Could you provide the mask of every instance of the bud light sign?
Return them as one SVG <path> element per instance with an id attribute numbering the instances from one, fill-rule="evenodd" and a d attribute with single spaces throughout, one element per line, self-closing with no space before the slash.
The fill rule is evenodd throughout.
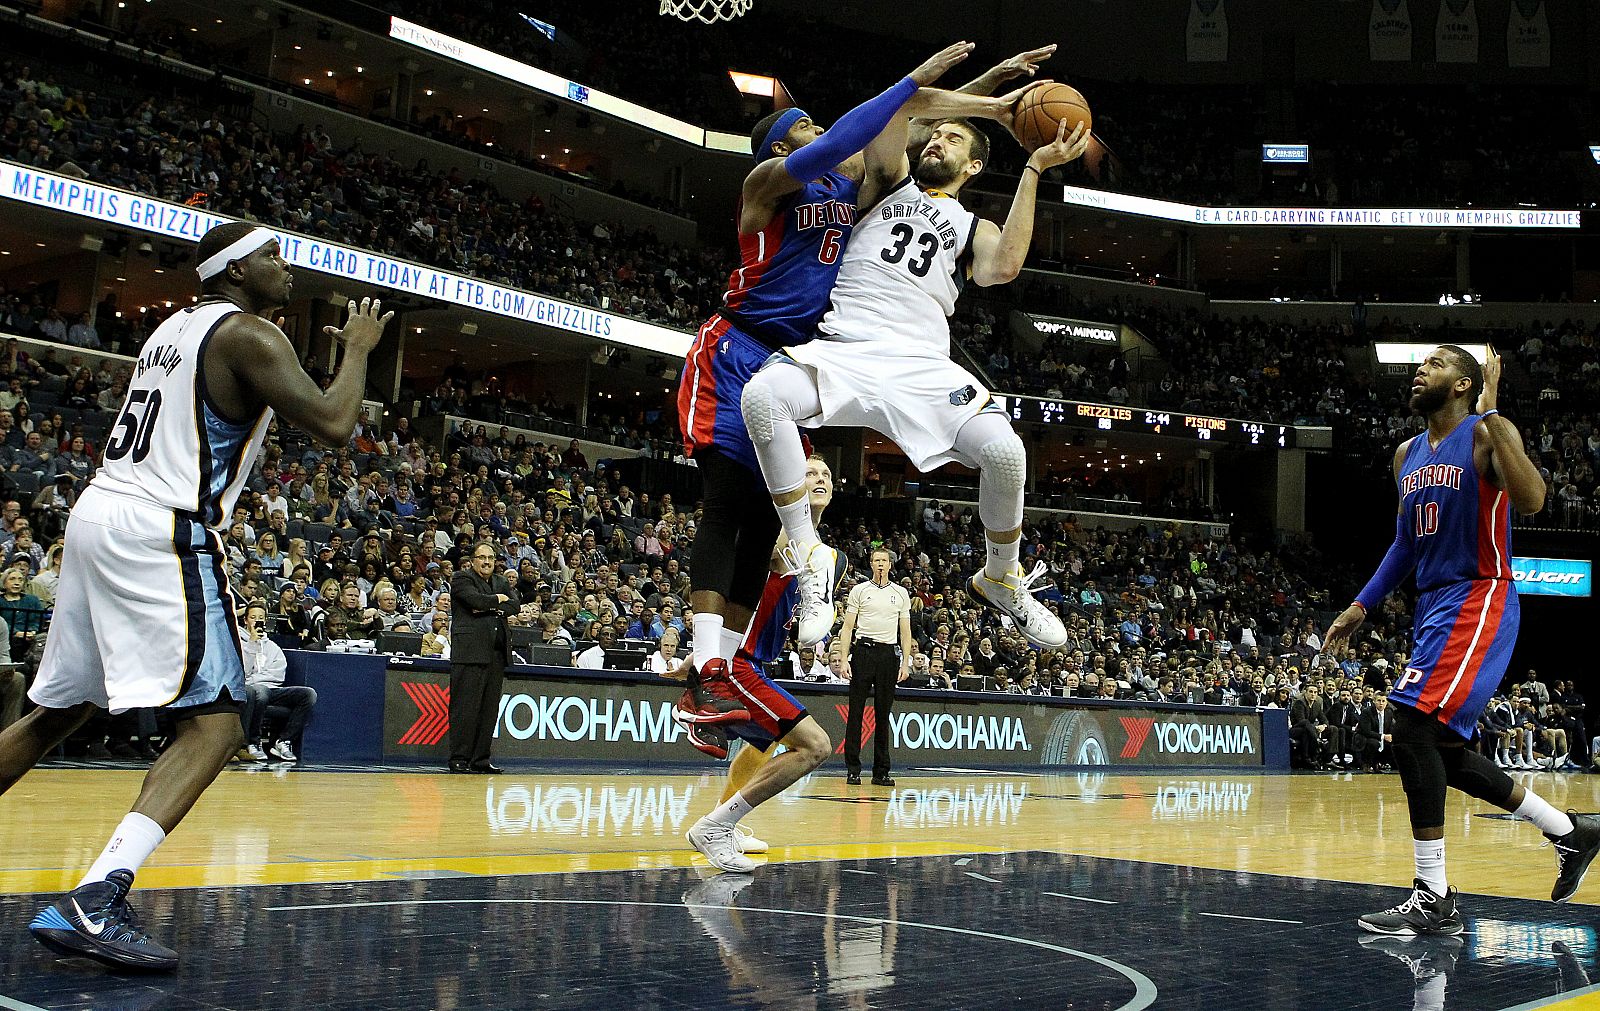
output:
<path id="1" fill-rule="evenodd" d="M 1592 564 L 1590 560 L 1512 557 L 1512 566 L 1516 589 L 1520 595 L 1546 595 L 1568 597 L 1591 597 Z"/>
<path id="2" fill-rule="evenodd" d="M 1262 144 L 1262 162 L 1267 163 L 1282 163 L 1301 164 L 1310 163 L 1309 144 Z"/>

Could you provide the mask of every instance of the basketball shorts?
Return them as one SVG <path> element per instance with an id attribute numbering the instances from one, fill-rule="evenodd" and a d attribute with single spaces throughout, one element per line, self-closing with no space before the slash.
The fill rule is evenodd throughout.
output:
<path id="1" fill-rule="evenodd" d="M 62 709 L 88 701 L 114 712 L 147 707 L 185 708 L 213 703 L 227 695 L 241 704 L 246 698 L 239 638 L 220 540 L 215 532 L 172 511 L 90 486 L 78 501 L 67 523 L 61 572 L 51 625 L 30 699 L 42 706 Z"/>
<path id="2" fill-rule="evenodd" d="M 1414 649 L 1408 666 L 1400 673 L 1389 696 L 1393 701 L 1433 715 L 1465 739 L 1471 740 L 1489 699 L 1496 693 L 1509 665 L 1520 620 L 1520 602 L 1512 580 L 1475 580 L 1451 584 L 1419 595 L 1414 626 Z"/>
<path id="3" fill-rule="evenodd" d="M 792 359 L 814 376 L 822 409 L 819 416 L 799 422 L 805 428 L 841 426 L 870 428 L 892 439 L 919 471 L 930 472 L 949 462 L 963 462 L 954 449 L 961 428 L 984 410 L 1001 411 L 982 382 L 945 355 L 914 350 L 881 342 L 861 342 L 818 339 L 792 351 Z"/>
<path id="4" fill-rule="evenodd" d="M 764 752 L 779 741 L 808 716 L 808 711 L 791 695 L 753 664 L 749 656 L 741 652 L 730 666 L 729 679 L 737 696 L 744 701 L 753 719 L 747 722 L 727 725 L 725 729 L 730 736 L 737 737 Z"/>
<path id="5" fill-rule="evenodd" d="M 772 350 L 719 315 L 713 315 L 697 334 L 687 358 L 678 393 L 679 422 L 687 456 L 693 457 L 698 450 L 713 447 L 760 475 L 760 467 L 742 417 L 741 398 L 749 379 L 773 354 Z"/>

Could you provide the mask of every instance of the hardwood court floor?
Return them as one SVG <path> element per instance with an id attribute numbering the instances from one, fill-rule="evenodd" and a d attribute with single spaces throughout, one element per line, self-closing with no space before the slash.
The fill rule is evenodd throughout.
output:
<path id="1" fill-rule="evenodd" d="M 1469 929 L 1459 942 L 1361 940 L 1353 916 L 1398 901 L 1412 871 L 1405 802 L 1395 776 L 1158 774 L 1033 774 L 906 770 L 896 788 L 850 787 L 831 765 L 747 819 L 774 850 L 755 876 L 712 876 L 681 835 L 721 794 L 721 771 L 545 767 L 482 778 L 403 771 L 229 771 L 139 875 L 140 905 L 157 936 L 175 941 L 187 960 L 178 979 L 132 983 L 53 959 L 21 930 L 46 893 L 72 887 L 138 788 L 139 769 L 40 769 L 0 800 L 0 1007 L 875 1007 L 1416 1007 L 1500 1009 L 1584 993 L 1596 969 L 1600 874 L 1566 907 L 1548 903 L 1555 859 L 1535 829 L 1451 796 L 1446 853 Z M 1557 806 L 1600 811 L 1600 776 L 1520 775 Z M 1600 993 L 1547 1006 L 1600 1007 Z M 385 968 L 365 983 L 351 975 L 370 963 Z M 486 989 L 484 973 L 518 985 Z M 251 956 L 258 942 L 276 953 L 264 962 Z"/>

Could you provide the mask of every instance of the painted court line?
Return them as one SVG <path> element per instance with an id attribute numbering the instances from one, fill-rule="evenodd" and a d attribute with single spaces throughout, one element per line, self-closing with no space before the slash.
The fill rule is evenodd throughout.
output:
<path id="1" fill-rule="evenodd" d="M 1233 919 L 1260 922 L 1266 922 L 1296 925 L 1303 925 L 1303 921 L 1262 917 L 1206 912 L 1200 912 L 1199 915 L 1212 917 Z"/>
<path id="2" fill-rule="evenodd" d="M 47 1009 L 41 1008 L 34 1005 L 25 1003 L 0 995 L 0 1008 L 8 1009 L 6 1011 L 47 1011 Z"/>
<path id="3" fill-rule="evenodd" d="M 977 872 L 969 871 L 965 872 L 967 876 L 975 879 L 994 884 L 1000 884 L 999 880 L 982 874 Z"/>
<path id="4" fill-rule="evenodd" d="M 1534 1011 L 1541 1008 L 1569 1006 L 1575 1010 L 1581 1008 L 1592 1008 L 1600 1005 L 1594 1001 L 1579 998 L 1600 996 L 1600 983 L 1584 988 L 1533 1000 L 1510 1008 L 1503 1009 L 1503 1011 Z"/>
<path id="5" fill-rule="evenodd" d="M 1048 891 L 1045 891 L 1040 894 L 1056 897 L 1099 904 L 1118 904 L 1115 900 L 1108 900 Z"/>
<path id="6" fill-rule="evenodd" d="M 972 862 L 972 857 L 964 857 L 954 861 L 955 866 L 964 866 Z"/>
<path id="7" fill-rule="evenodd" d="M 841 873 L 848 873 L 867 876 L 876 876 L 878 872 L 847 868 L 841 868 Z"/>

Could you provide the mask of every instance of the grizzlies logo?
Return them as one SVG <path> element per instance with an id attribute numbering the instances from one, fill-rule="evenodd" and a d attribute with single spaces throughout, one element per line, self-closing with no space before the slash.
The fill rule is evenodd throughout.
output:
<path id="1" fill-rule="evenodd" d="M 964 406 L 971 403 L 977 396 L 977 390 L 970 384 L 949 394 L 949 401 L 954 406 Z"/>

